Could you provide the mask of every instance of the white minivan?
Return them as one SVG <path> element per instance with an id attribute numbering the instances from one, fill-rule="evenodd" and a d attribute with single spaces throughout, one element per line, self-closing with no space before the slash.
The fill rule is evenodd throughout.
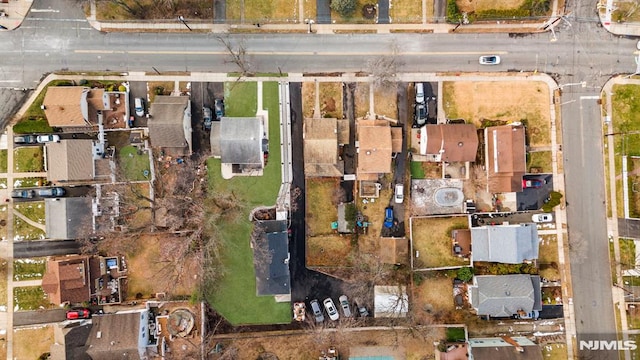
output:
<path id="1" fill-rule="evenodd" d="M 415 84 L 416 93 L 416 97 L 415 102 L 418 104 L 423 104 L 425 100 L 424 93 L 424 87 L 423 83 L 420 82 Z"/>
<path id="2" fill-rule="evenodd" d="M 403 192 L 404 188 L 403 184 L 396 184 L 395 186 L 394 199 L 395 203 L 403 203 L 404 197 L 404 196 Z"/>
<path id="3" fill-rule="evenodd" d="M 134 106 L 136 115 L 140 117 L 144 116 L 144 99 L 142 98 L 135 98 L 134 101 Z"/>

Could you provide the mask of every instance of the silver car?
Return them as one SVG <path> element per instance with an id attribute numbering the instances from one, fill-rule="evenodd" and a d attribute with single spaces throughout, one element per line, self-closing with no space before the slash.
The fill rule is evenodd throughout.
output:
<path id="1" fill-rule="evenodd" d="M 496 55 L 484 55 L 479 58 L 479 63 L 482 65 L 496 65 L 500 64 L 501 60 L 500 56 Z"/>
<path id="2" fill-rule="evenodd" d="M 339 301 L 344 317 L 351 317 L 352 315 L 350 307 L 347 296 L 345 295 L 343 295 L 339 297 Z"/>
<path id="3" fill-rule="evenodd" d="M 315 322 L 320 323 L 324 321 L 324 317 L 318 301 L 317 299 L 313 299 L 315 300 L 311 300 L 310 305 L 315 317 Z"/>

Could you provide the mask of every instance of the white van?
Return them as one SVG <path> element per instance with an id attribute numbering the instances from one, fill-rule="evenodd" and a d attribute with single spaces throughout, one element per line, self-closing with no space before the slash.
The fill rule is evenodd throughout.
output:
<path id="1" fill-rule="evenodd" d="M 135 98 L 134 101 L 134 106 L 136 115 L 140 117 L 144 116 L 144 99 L 142 98 Z"/>
<path id="2" fill-rule="evenodd" d="M 423 83 L 420 82 L 415 84 L 416 96 L 416 100 L 415 100 L 417 104 L 420 104 L 424 103 L 425 99 L 424 94 L 424 87 Z"/>
<path id="3" fill-rule="evenodd" d="M 403 184 L 396 184 L 395 187 L 394 199 L 395 203 L 403 203 L 404 195 L 403 189 L 404 190 Z"/>

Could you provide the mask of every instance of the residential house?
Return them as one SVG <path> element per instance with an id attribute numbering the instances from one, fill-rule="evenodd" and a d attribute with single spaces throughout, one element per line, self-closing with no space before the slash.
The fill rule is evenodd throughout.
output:
<path id="1" fill-rule="evenodd" d="M 86 344 L 88 348 L 86 352 L 92 360 L 111 360 L 116 359 L 139 360 L 148 359 L 147 348 L 150 344 L 149 313 L 148 309 L 142 309 L 126 312 L 111 313 L 93 317 L 92 319 L 93 325 Z"/>
<path id="2" fill-rule="evenodd" d="M 339 129 L 346 127 L 339 127 L 337 118 L 305 118 L 303 126 L 304 156 L 304 171 L 306 177 L 341 177 L 344 173 L 344 162 L 339 155 L 340 151 L 340 147 L 345 144 L 339 142 Z M 348 143 L 348 133 L 346 139 Z M 348 125 L 345 130 L 348 131 Z"/>
<path id="3" fill-rule="evenodd" d="M 526 169 L 526 155 L 525 128 L 520 125 L 506 125 L 502 126 L 489 127 L 484 129 L 485 143 L 485 163 L 487 174 L 487 190 L 492 193 L 519 192 L 523 190 L 522 183 L 522 179 Z"/>
<path id="4" fill-rule="evenodd" d="M 510 317 L 521 311 L 529 314 L 533 310 L 542 310 L 541 291 L 541 286 L 540 277 L 536 275 L 522 274 L 516 274 L 514 275 L 494 275 L 474 276 L 473 285 L 468 286 L 468 294 L 471 305 L 479 316 L 494 317 Z"/>
<path id="5" fill-rule="evenodd" d="M 424 155 L 428 161 L 437 162 L 475 162 L 479 141 L 476 127 L 472 124 L 428 124 L 420 128 L 414 130 L 414 145 L 418 145 L 416 149 L 420 155 Z"/>
<path id="6" fill-rule="evenodd" d="M 53 199 L 45 199 L 46 237 L 50 239 L 77 239 L 87 235 L 93 231 L 92 206 L 92 199 L 88 197 L 64 197 Z"/>
<path id="7" fill-rule="evenodd" d="M 88 302 L 91 297 L 91 282 L 89 260 L 88 256 L 74 255 L 76 256 L 54 257 L 47 260 L 47 268 L 42 281 L 42 287 L 44 291 L 48 296 L 49 301 L 53 304 L 60 305 L 67 302 L 74 304 Z"/>
<path id="8" fill-rule="evenodd" d="M 233 173 L 240 173 L 248 171 L 261 170 L 265 166 L 264 159 L 263 139 L 266 140 L 265 128 L 261 116 L 259 117 L 239 117 L 235 118 L 227 117 L 223 117 L 220 122 L 220 140 L 221 163 L 233 167 Z"/>
<path id="9" fill-rule="evenodd" d="M 149 112 L 152 118 L 148 123 L 150 141 L 153 146 L 162 149 L 166 155 L 175 157 L 188 156 L 192 155 L 191 105 L 189 97 L 184 96 L 156 96 L 150 107 Z"/>
<path id="10" fill-rule="evenodd" d="M 47 179 L 53 183 L 68 182 L 89 181 L 94 179 L 95 171 L 93 153 L 93 141 L 88 139 L 75 139 L 71 140 L 62 140 L 59 142 L 50 142 L 45 145 L 47 172 Z"/>
<path id="11" fill-rule="evenodd" d="M 374 288 L 374 317 L 378 318 L 385 317 L 392 317 L 396 318 L 401 317 L 406 317 L 408 312 L 409 302 L 405 286 L 398 285 L 396 286 L 380 286 L 376 285 Z"/>
<path id="12" fill-rule="evenodd" d="M 50 360 L 65 360 L 69 359 L 78 360 L 92 360 L 86 352 L 87 348 L 85 345 L 91 331 L 92 324 L 90 321 L 83 323 L 74 322 L 70 324 L 65 322 L 53 326 L 54 338 L 54 343 L 50 347 Z"/>
<path id="13" fill-rule="evenodd" d="M 521 224 L 497 225 L 475 227 L 471 228 L 471 241 L 473 249 L 472 256 L 472 261 L 479 261 L 494 262 L 512 264 L 518 264 L 528 261 L 532 261 L 538 259 L 539 243 L 536 223 L 523 223 Z"/>
<path id="14" fill-rule="evenodd" d="M 362 181 L 373 180 L 377 180 L 380 174 L 391 173 L 392 156 L 394 152 L 400 152 L 402 149 L 400 140 L 393 141 L 393 136 L 402 136 L 402 131 L 393 131 L 388 122 L 384 120 L 358 120 L 357 125 L 357 141 L 356 145 L 358 154 L 356 173 L 357 179 Z"/>
<path id="15" fill-rule="evenodd" d="M 253 246 L 257 293 L 259 295 L 289 295 L 291 291 L 290 284 L 289 256 L 287 222 L 278 220 L 270 220 L 268 221 L 259 221 L 254 225 L 261 229 L 262 235 L 255 242 Z"/>
<path id="16" fill-rule="evenodd" d="M 479 338 L 470 338 L 468 342 L 470 353 L 469 359 L 474 360 L 543 360 L 542 351 L 539 345 L 533 342 L 526 337 L 508 337 Z"/>

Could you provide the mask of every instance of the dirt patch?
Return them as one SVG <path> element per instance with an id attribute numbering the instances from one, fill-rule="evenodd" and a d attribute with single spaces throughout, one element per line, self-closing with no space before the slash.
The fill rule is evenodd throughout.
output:
<path id="1" fill-rule="evenodd" d="M 379 87 L 374 90 L 374 111 L 376 115 L 381 116 L 386 116 L 393 119 L 398 119 L 397 94 L 397 86 L 389 86 L 387 87 Z"/>
<path id="2" fill-rule="evenodd" d="M 49 352 L 51 346 L 54 342 L 53 326 L 42 326 L 44 327 L 22 328 L 15 329 L 13 335 L 13 353 L 14 359 L 38 359 L 38 357 L 44 353 Z M 4 340 L 1 344 L 5 345 Z"/>
<path id="3" fill-rule="evenodd" d="M 307 237 L 307 266 L 324 266 L 336 267 L 352 266 L 349 259 L 354 249 L 352 236 L 348 235 L 336 235 L 331 235 L 311 237 Z"/>
<path id="4" fill-rule="evenodd" d="M 302 85 L 302 100 L 303 116 L 307 118 L 312 118 L 314 114 L 315 103 L 316 99 L 316 82 L 304 82 Z"/>
<path id="5" fill-rule="evenodd" d="M 341 201 L 340 196 L 340 192 L 341 188 L 337 179 L 308 179 L 306 186 L 306 198 L 307 210 L 306 214 L 307 232 L 308 236 L 313 236 L 332 233 L 331 223 L 338 220 L 337 208 L 337 204 Z"/>
<path id="6" fill-rule="evenodd" d="M 459 82 L 443 82 L 444 109 L 447 118 L 452 119 L 460 118 L 473 123 L 478 127 L 482 127 L 483 120 L 497 120 L 509 122 L 523 122 L 527 127 L 528 144 L 535 147 L 550 146 L 550 121 L 549 90 L 545 83 L 533 81 L 529 82 L 475 82 L 459 81 Z"/>
<path id="7" fill-rule="evenodd" d="M 461 12 L 475 12 L 491 10 L 499 10 L 518 9 L 523 4 L 523 0 L 503 0 L 499 1 L 491 0 L 457 0 L 456 2 Z"/>
<path id="8" fill-rule="evenodd" d="M 369 113 L 370 109 L 370 87 L 368 83 L 356 83 L 356 87 L 354 95 L 355 113 L 356 118 L 360 118 L 365 116 Z"/>
<path id="9" fill-rule="evenodd" d="M 319 84 L 320 100 L 321 113 L 323 117 L 343 119 L 343 83 L 331 83 L 323 82 Z"/>
<path id="10" fill-rule="evenodd" d="M 450 218 L 424 218 L 414 219 L 413 224 L 413 250 L 419 252 L 419 257 L 414 258 L 414 268 L 433 268 L 447 266 L 462 266 L 469 265 L 469 261 L 465 259 L 457 257 L 452 254 L 452 248 L 453 244 L 451 236 L 451 230 L 455 229 L 468 228 L 468 222 L 467 217 L 452 217 Z"/>

